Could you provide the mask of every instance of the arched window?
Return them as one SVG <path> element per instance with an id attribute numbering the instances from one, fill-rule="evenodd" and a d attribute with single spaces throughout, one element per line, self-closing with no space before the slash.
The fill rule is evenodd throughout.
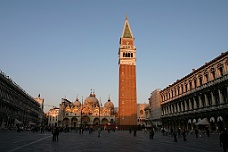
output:
<path id="1" fill-rule="evenodd" d="M 220 76 L 223 76 L 223 67 L 221 65 L 219 68 Z"/>
<path id="2" fill-rule="evenodd" d="M 194 88 L 198 87 L 197 86 L 197 79 L 195 77 L 194 82 Z"/>

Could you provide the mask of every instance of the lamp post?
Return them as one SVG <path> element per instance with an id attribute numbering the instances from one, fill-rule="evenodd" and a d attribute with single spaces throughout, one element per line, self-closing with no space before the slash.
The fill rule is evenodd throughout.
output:
<path id="1" fill-rule="evenodd" d="M 82 132 L 82 115 L 83 103 L 83 97 L 82 95 L 82 99 L 81 112 L 81 117 L 80 126 L 80 130 L 79 131 L 81 135 Z"/>
<path id="2" fill-rule="evenodd" d="M 98 102 L 99 112 L 99 128 L 100 126 L 100 109 L 101 103 L 100 105 L 101 101 L 101 97 L 100 100 L 99 104 Z"/>
<path id="3" fill-rule="evenodd" d="M 100 104 L 99 106 L 99 128 L 100 126 Z"/>

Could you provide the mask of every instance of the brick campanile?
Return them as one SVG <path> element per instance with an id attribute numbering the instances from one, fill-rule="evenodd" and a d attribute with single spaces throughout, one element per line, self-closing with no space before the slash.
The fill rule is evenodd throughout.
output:
<path id="1" fill-rule="evenodd" d="M 121 126 L 136 126 L 137 124 L 137 106 L 136 85 L 136 48 L 134 45 L 134 39 L 127 16 L 126 18 L 124 26 L 124 27 L 120 41 L 119 54 L 118 52 L 119 58 L 119 101 L 118 120 L 118 124 Z"/>

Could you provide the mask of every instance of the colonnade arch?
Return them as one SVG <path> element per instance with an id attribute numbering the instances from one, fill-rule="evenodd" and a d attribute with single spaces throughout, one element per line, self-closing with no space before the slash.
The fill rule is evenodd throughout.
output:
<path id="1" fill-rule="evenodd" d="M 169 130 L 174 129 L 179 129 L 177 128 L 186 129 L 189 131 L 193 130 L 196 128 L 203 130 L 204 130 L 207 128 L 213 132 L 220 132 L 226 126 L 224 122 L 224 119 L 228 120 L 226 119 L 228 118 L 224 118 L 225 116 L 218 115 L 212 116 L 211 117 L 209 113 L 209 117 L 206 116 L 208 115 L 200 116 L 202 117 L 197 116 L 193 117 L 175 117 L 164 119 L 163 120 L 163 127 Z M 204 121 L 202 120 L 207 120 L 205 124 L 205 122 L 201 124 L 198 122 Z M 200 124 L 197 124 L 198 123 Z"/>

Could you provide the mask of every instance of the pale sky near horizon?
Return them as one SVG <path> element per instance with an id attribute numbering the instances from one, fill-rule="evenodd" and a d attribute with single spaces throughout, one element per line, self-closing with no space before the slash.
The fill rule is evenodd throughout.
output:
<path id="1" fill-rule="evenodd" d="M 45 105 L 53 105 L 58 107 L 61 102 L 61 98 L 65 97 L 69 100 L 74 101 L 78 95 L 80 101 L 90 95 L 90 89 L 94 89 L 96 96 L 103 104 L 107 101 L 109 95 L 116 108 L 118 105 L 118 58 L 119 40 L 121 36 L 126 16 L 127 15 L 134 36 L 137 55 L 136 69 L 137 87 L 137 95 L 138 103 L 148 103 L 148 99 L 152 91 L 158 88 L 163 89 L 177 80 L 182 78 L 196 69 L 228 50 L 228 0 L 216 0 L 144 0 L 140 1 L 132 0 L 119 0 L 115 1 L 107 0 L 68 0 L 64 1 L 56 0 L 51 0 L 47 1 L 43 0 L 0 0 L 0 69 L 14 81 L 22 87 L 30 96 L 37 97 L 39 93 L 45 101 Z M 45 112 L 52 107 L 45 106 Z"/>

